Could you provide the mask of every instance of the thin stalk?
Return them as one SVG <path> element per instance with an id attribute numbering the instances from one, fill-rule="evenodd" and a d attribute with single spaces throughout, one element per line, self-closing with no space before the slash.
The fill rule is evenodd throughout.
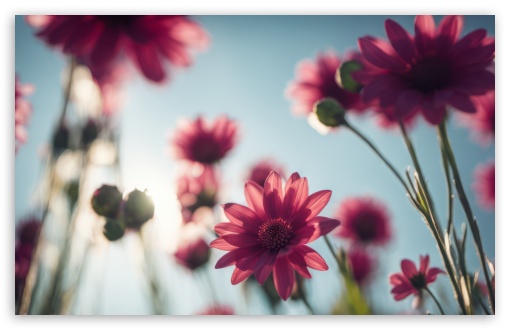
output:
<path id="1" fill-rule="evenodd" d="M 71 57 L 69 61 L 69 67 L 68 78 L 66 87 L 64 91 L 64 100 L 62 108 L 59 119 L 59 124 L 61 125 L 63 123 L 66 116 L 67 111 L 70 98 L 71 91 L 73 83 L 73 76 L 77 63 L 76 58 L 72 57 Z"/>
<path id="2" fill-rule="evenodd" d="M 323 235 L 324 239 L 328 247 L 328 248 L 332 254 L 339 268 L 339 271 L 342 272 L 342 265 L 339 259 L 338 258 L 337 253 L 336 253 L 332 244 L 327 236 L 328 235 Z"/>
<path id="3" fill-rule="evenodd" d="M 459 196 L 459 200 L 460 200 L 466 216 L 473 236 L 478 257 L 483 270 L 486 283 L 490 283 L 491 281 L 485 259 L 485 255 L 479 230 L 466 194 L 462 182 L 453 151 L 448 136 L 444 120 L 439 126 L 438 132 L 441 143 L 445 151 L 453 174 L 454 184 Z M 493 289 L 489 284 L 488 286 L 489 295 L 491 308 L 494 314 L 495 308 L 495 297 Z"/>
<path id="4" fill-rule="evenodd" d="M 303 288 L 303 282 L 297 279 L 297 289 L 300 297 L 304 304 L 312 315 L 317 315 L 313 308 L 309 302 L 305 292 Z"/>
<path id="5" fill-rule="evenodd" d="M 414 197 L 409 188 L 402 177 L 393 165 L 389 161 L 379 150 L 366 136 L 354 127 L 345 121 L 344 126 L 351 130 L 351 131 L 365 142 L 372 150 L 386 165 L 389 169 L 403 186 L 410 197 Z"/>
<path id="6" fill-rule="evenodd" d="M 426 195 L 432 212 L 434 216 L 434 219 L 438 219 L 433 202 L 425 177 L 424 173 L 422 169 L 419 161 L 413 144 L 411 140 L 403 123 L 399 120 L 399 125 L 407 148 L 412 159 L 414 167 L 421 179 L 424 190 L 425 195 Z M 440 223 L 436 221 L 434 224 L 437 232 L 442 233 L 442 229 Z M 443 238 L 440 236 L 441 240 Z"/>
<path id="7" fill-rule="evenodd" d="M 433 299 L 434 300 L 442 315 L 445 315 L 445 313 L 438 300 L 435 296 L 430 290 L 428 287 L 425 287 L 425 289 Z"/>
<path id="8" fill-rule="evenodd" d="M 447 230 L 449 235 L 451 235 L 453 228 L 453 197 L 454 199 L 451 181 L 451 177 L 449 168 L 448 163 L 448 159 L 445 151 L 443 147 L 441 147 L 441 152 L 443 169 L 447 183 L 447 203 L 448 207 L 447 220 Z"/>

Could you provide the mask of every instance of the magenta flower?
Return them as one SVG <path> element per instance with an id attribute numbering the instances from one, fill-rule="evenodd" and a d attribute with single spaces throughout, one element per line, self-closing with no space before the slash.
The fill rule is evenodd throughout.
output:
<path id="1" fill-rule="evenodd" d="M 413 37 L 397 23 L 390 19 L 386 20 L 385 27 L 390 43 L 373 37 L 359 38 L 359 47 L 366 61 L 371 64 L 353 75 L 364 87 L 361 98 L 366 102 L 376 101 L 381 108 L 394 107 L 397 118 L 402 119 L 420 111 L 430 124 L 438 124 L 442 121 L 448 105 L 463 112 L 472 113 L 476 112 L 476 108 L 471 99 L 472 96 L 482 95 L 495 88 L 494 74 L 487 69 L 495 57 L 495 39 L 486 36 L 487 32 L 482 29 L 475 30 L 459 40 L 463 25 L 463 18 L 459 16 L 446 16 L 436 29 L 432 16 L 417 16 L 415 22 L 415 36 Z"/>
<path id="2" fill-rule="evenodd" d="M 180 247 L 175 253 L 174 256 L 178 263 L 186 267 L 192 271 L 202 266 L 208 262 L 210 254 L 210 249 L 208 244 L 202 239 L 198 239 Z"/>
<path id="3" fill-rule="evenodd" d="M 475 170 L 474 175 L 474 181 L 472 187 L 476 195 L 478 204 L 485 209 L 490 211 L 494 210 L 495 204 L 495 174 L 495 164 L 493 161 L 487 162 L 489 163 L 479 165 Z"/>
<path id="4" fill-rule="evenodd" d="M 165 60 L 176 66 L 189 66 L 192 61 L 189 49 L 204 49 L 208 43 L 207 33 L 195 22 L 184 16 L 158 15 L 56 15 L 43 18 L 27 18 L 27 22 L 41 29 L 36 33 L 38 37 L 45 41 L 48 45 L 56 47 L 64 53 L 83 59 L 93 71 L 100 71 L 109 69 L 114 61 L 122 57 L 127 57 L 134 63 L 147 79 L 156 82 L 163 82 L 167 76 L 164 66 Z"/>
<path id="5" fill-rule="evenodd" d="M 263 187 L 266 179 L 272 171 L 279 173 L 284 176 L 285 176 L 284 172 L 283 167 L 270 158 L 260 160 L 250 168 L 249 173 L 247 180 L 256 182 L 258 184 Z"/>
<path id="6" fill-rule="evenodd" d="M 304 278 L 312 278 L 307 267 L 323 271 L 328 269 L 326 262 L 316 251 L 305 245 L 328 233 L 341 224 L 338 220 L 318 216 L 330 199 L 331 191 L 327 190 L 320 191 L 308 196 L 308 182 L 306 178 L 301 178 L 298 173 L 293 173 L 285 184 L 285 188 L 282 187 L 282 179 L 278 173 L 272 172 L 266 180 L 263 188 L 254 182 L 248 181 L 245 186 L 245 194 L 248 207 L 232 203 L 222 205 L 229 222 L 217 224 L 214 229 L 220 237 L 211 242 L 211 247 L 229 252 L 218 260 L 215 268 L 222 268 L 233 265 L 235 266 L 231 279 L 233 285 L 240 283 L 253 274 L 261 285 L 272 272 L 276 290 L 282 299 L 287 300 L 291 294 L 295 281 L 294 269 Z"/>
<path id="7" fill-rule="evenodd" d="M 296 70 L 296 79 L 289 84 L 285 92 L 288 98 L 294 101 L 292 108 L 293 113 L 300 116 L 305 116 L 312 112 L 314 103 L 324 98 L 329 97 L 333 98 L 341 104 L 345 109 L 360 113 L 364 111 L 367 107 L 361 100 L 359 94 L 346 91 L 338 85 L 335 79 L 336 70 L 340 67 L 342 61 L 338 55 L 331 51 L 326 53 L 319 53 L 315 61 L 309 60 L 305 60 L 299 63 Z M 356 55 L 349 53 L 344 60 L 347 61 Z"/>
<path id="8" fill-rule="evenodd" d="M 209 166 L 202 166 L 199 175 L 195 175 L 191 173 L 185 174 L 178 178 L 177 185 L 177 197 L 181 205 L 181 211 L 184 224 L 186 223 L 192 222 L 195 211 L 203 207 L 212 208 L 217 204 L 217 195 L 219 188 L 218 180 L 213 168 Z"/>
<path id="9" fill-rule="evenodd" d="M 24 97 L 30 95 L 33 91 L 33 86 L 26 84 L 20 84 L 17 74 L 15 80 L 15 150 L 16 154 L 20 146 L 26 142 L 28 137 L 28 134 L 25 128 L 28 122 L 32 112 L 32 108 L 30 103 Z"/>
<path id="10" fill-rule="evenodd" d="M 337 236 L 351 240 L 355 244 L 367 245 L 371 244 L 378 245 L 386 245 L 392 237 L 389 212 L 386 207 L 382 202 L 378 201 L 371 197 L 352 197 L 346 199 L 340 203 L 335 214 L 335 218 L 342 220 L 342 225 L 336 233 Z"/>
<path id="11" fill-rule="evenodd" d="M 376 265 L 374 258 L 371 256 L 367 250 L 358 248 L 351 248 L 347 253 L 347 257 L 351 270 L 353 276 L 358 285 L 363 286 L 367 284 L 370 280 L 374 272 Z"/>
<path id="12" fill-rule="evenodd" d="M 463 113 L 459 116 L 460 122 L 463 126 L 469 127 L 472 131 L 473 138 L 481 145 L 488 145 L 494 141 L 495 135 L 495 92 L 491 91 L 484 95 L 478 96 L 472 98 L 478 112 L 471 114 L 465 114 Z"/>
<path id="13" fill-rule="evenodd" d="M 401 265 L 402 273 L 395 273 L 390 276 L 390 283 L 393 287 L 391 291 L 396 301 L 401 300 L 412 294 L 416 296 L 420 295 L 421 290 L 426 288 L 429 284 L 434 282 L 439 274 L 444 274 L 444 271 L 435 267 L 429 269 L 429 255 L 424 256 L 426 257 L 420 256 L 420 266 L 419 271 L 411 260 L 405 259 L 401 260 Z"/>
<path id="14" fill-rule="evenodd" d="M 234 147 L 237 141 L 238 127 L 234 121 L 229 119 L 224 115 L 218 117 L 212 122 L 208 122 L 199 116 L 193 121 L 186 121 L 182 122 L 175 132 L 174 136 L 170 142 L 176 158 L 209 165 L 217 162 L 224 158 L 229 151 Z"/>
<path id="15" fill-rule="evenodd" d="M 229 306 L 225 305 L 216 304 L 197 314 L 198 315 L 235 315 L 234 309 Z"/>
<path id="16" fill-rule="evenodd" d="M 121 91 L 122 83 L 128 80 L 131 76 L 125 61 L 117 61 L 111 66 L 109 70 L 103 70 L 99 71 L 95 70 L 91 70 L 91 73 L 101 93 L 102 115 L 107 116 L 111 116 L 119 112 L 123 102 L 123 95 Z"/>

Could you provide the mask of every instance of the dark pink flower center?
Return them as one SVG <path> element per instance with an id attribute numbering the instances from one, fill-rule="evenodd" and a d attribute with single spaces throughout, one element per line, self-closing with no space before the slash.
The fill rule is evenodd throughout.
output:
<path id="1" fill-rule="evenodd" d="M 99 17 L 107 26 L 112 27 L 117 27 L 121 28 L 130 26 L 131 25 L 142 16 L 140 15 L 100 15 L 96 17 Z"/>
<path id="2" fill-rule="evenodd" d="M 262 246 L 272 251 L 277 251 L 282 248 L 285 247 L 292 237 L 293 235 L 293 231 L 291 225 L 287 223 L 284 219 L 278 218 L 264 222 L 259 228 L 258 234 L 259 240 Z"/>
<path id="3" fill-rule="evenodd" d="M 425 93 L 443 89 L 448 85 L 449 71 L 449 64 L 443 59 L 435 57 L 428 57 L 420 60 L 411 67 L 407 74 L 407 80 L 412 88 Z"/>
<path id="4" fill-rule="evenodd" d="M 194 160 L 201 163 L 207 164 L 211 164 L 221 159 L 222 158 L 221 147 L 212 137 L 208 136 L 206 137 L 198 138 L 194 140 L 191 146 L 191 155 Z"/>
<path id="5" fill-rule="evenodd" d="M 418 290 L 424 289 L 427 285 L 425 276 L 421 273 L 420 272 L 416 274 L 411 278 L 409 278 L 410 281 L 413 287 Z"/>
<path id="6" fill-rule="evenodd" d="M 358 218 L 354 223 L 354 227 L 356 234 L 360 240 L 365 242 L 370 241 L 376 238 L 378 234 L 378 230 L 377 222 L 373 215 L 367 214 Z"/>

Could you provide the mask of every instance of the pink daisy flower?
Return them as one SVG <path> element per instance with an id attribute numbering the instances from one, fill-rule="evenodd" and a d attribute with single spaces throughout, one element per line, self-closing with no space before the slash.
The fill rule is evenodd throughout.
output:
<path id="1" fill-rule="evenodd" d="M 177 197 L 181 205 L 181 211 L 184 224 L 186 223 L 192 222 L 195 211 L 203 207 L 212 208 L 217 204 L 217 195 L 219 188 L 218 180 L 213 168 L 209 166 L 203 166 L 200 170 L 200 175 L 186 174 L 178 178 L 177 185 Z"/>
<path id="2" fill-rule="evenodd" d="M 224 158 L 227 154 L 235 145 L 237 141 L 238 131 L 238 126 L 234 121 L 229 119 L 224 115 L 218 117 L 212 122 L 208 122 L 199 115 L 194 121 L 182 121 L 176 130 L 170 143 L 176 158 L 209 165 L 217 162 Z"/>
<path id="3" fill-rule="evenodd" d="M 316 251 L 305 245 L 328 233 L 341 224 L 338 220 L 318 216 L 330 199 L 331 191 L 327 190 L 320 191 L 308 196 L 308 182 L 306 178 L 301 178 L 298 173 L 293 173 L 287 181 L 283 189 L 282 180 L 278 173 L 272 172 L 266 180 L 263 188 L 254 182 L 248 181 L 245 186 L 245 194 L 248 207 L 232 203 L 222 205 L 229 222 L 217 224 L 214 229 L 220 237 L 211 242 L 211 247 L 229 252 L 218 260 L 215 268 L 222 268 L 233 265 L 235 266 L 231 279 L 233 285 L 240 283 L 253 274 L 261 285 L 272 272 L 276 290 L 283 300 L 287 300 L 291 294 L 295 281 L 295 271 L 304 278 L 312 278 L 307 267 L 323 271 L 328 269 L 326 262 Z"/>
<path id="4" fill-rule="evenodd" d="M 210 249 L 208 244 L 202 239 L 198 239 L 180 247 L 175 253 L 174 256 L 178 263 L 186 267 L 192 271 L 204 265 L 208 262 L 210 254 Z"/>
<path id="5" fill-rule="evenodd" d="M 368 244 L 381 245 L 386 245 L 392 237 L 389 212 L 383 203 L 371 197 L 352 197 L 346 199 L 340 203 L 335 214 L 335 218 L 342 220 L 342 225 L 336 233 L 339 237 L 351 240 L 354 244 L 370 245 Z"/>
<path id="6" fill-rule="evenodd" d="M 85 60 L 93 71 L 101 71 L 110 68 L 112 63 L 120 57 L 124 56 L 130 59 L 147 79 L 156 82 L 163 82 L 167 76 L 164 66 L 166 60 L 175 66 L 188 66 L 192 63 L 190 49 L 204 50 L 208 43 L 208 37 L 206 32 L 195 22 L 184 16 L 158 15 L 55 15 L 55 16 L 27 18 L 28 23 L 40 28 L 36 35 L 51 46 L 56 47 L 66 54 L 72 55 Z"/>
<path id="7" fill-rule="evenodd" d="M 300 116 L 306 116 L 313 112 L 313 105 L 318 101 L 327 97 L 333 98 L 341 104 L 345 109 L 360 113 L 364 111 L 367 107 L 361 100 L 359 94 L 346 91 L 338 85 L 335 78 L 336 72 L 342 63 L 341 59 L 334 51 L 323 53 L 319 53 L 315 61 L 309 60 L 305 60 L 299 63 L 296 70 L 296 78 L 294 82 L 289 83 L 285 93 L 289 99 L 294 101 L 292 108 L 293 113 Z M 343 59 L 346 61 L 351 60 L 354 54 L 349 54 Z"/>
<path id="8" fill-rule="evenodd" d="M 397 118 L 401 119 L 420 111 L 430 124 L 438 124 L 442 121 L 448 105 L 463 112 L 472 113 L 477 112 L 470 96 L 482 95 L 495 88 L 494 74 L 487 69 L 494 59 L 495 43 L 494 38 L 487 37 L 487 31 L 478 29 L 459 39 L 463 24 L 463 18 L 459 16 L 446 16 L 436 29 L 432 16 L 417 16 L 415 22 L 415 36 L 413 37 L 397 23 L 390 19 L 386 20 L 385 27 L 390 43 L 373 37 L 359 38 L 359 47 L 365 60 L 372 65 L 352 74 L 364 87 L 361 98 L 366 102 L 376 101 L 382 108 L 394 107 Z"/>
<path id="9" fill-rule="evenodd" d="M 412 294 L 419 296 L 422 289 L 425 289 L 429 284 L 434 282 L 439 274 L 444 274 L 444 271 L 435 267 L 429 269 L 429 255 L 424 256 L 426 257 L 420 256 L 420 267 L 418 271 L 415 264 L 410 260 L 404 258 L 401 262 L 402 273 L 395 273 L 390 276 L 390 283 L 393 287 L 391 291 L 396 301 L 401 300 Z"/>
<path id="10" fill-rule="evenodd" d="M 365 249 L 355 248 L 351 248 L 347 253 L 347 259 L 349 263 L 354 280 L 361 286 L 366 285 L 370 280 L 372 276 L 376 266 L 375 261 L 371 255 Z"/>
<path id="11" fill-rule="evenodd" d="M 495 174 L 495 164 L 493 161 L 487 162 L 489 163 L 479 165 L 475 170 L 474 175 L 474 181 L 472 187 L 477 197 L 478 204 L 485 209 L 490 211 L 494 210 L 495 204 Z"/>
<path id="12" fill-rule="evenodd" d="M 476 106 L 477 112 L 472 114 L 466 114 L 462 113 L 459 117 L 459 122 L 464 126 L 469 127 L 472 131 L 473 138 L 482 145 L 488 145 L 494 141 L 495 135 L 495 92 L 491 91 L 484 95 L 473 97 L 472 100 Z"/>
<path id="13" fill-rule="evenodd" d="M 235 315 L 234 309 L 229 306 L 225 305 L 216 304 L 197 314 L 200 315 Z"/>
<path id="14" fill-rule="evenodd" d="M 15 151 L 17 152 L 20 146 L 26 142 L 28 137 L 28 134 L 25 127 L 28 122 L 32 112 L 32 108 L 30 103 L 24 97 L 30 95 L 33 91 L 33 86 L 28 84 L 20 84 L 17 74 L 15 80 Z"/>
<path id="15" fill-rule="evenodd" d="M 284 173 L 283 167 L 275 162 L 274 160 L 267 158 L 269 159 L 264 159 L 260 161 L 255 164 L 250 168 L 249 173 L 247 180 L 255 182 L 263 187 L 266 179 L 272 171 L 274 171 L 282 175 L 286 175 Z"/>

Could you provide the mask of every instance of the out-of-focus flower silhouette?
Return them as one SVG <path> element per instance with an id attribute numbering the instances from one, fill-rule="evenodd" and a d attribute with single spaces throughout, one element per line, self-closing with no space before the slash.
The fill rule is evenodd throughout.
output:
<path id="1" fill-rule="evenodd" d="M 282 176 L 286 176 L 282 166 L 274 161 L 273 159 L 267 158 L 261 160 L 250 167 L 249 172 L 247 177 L 247 181 L 252 181 L 258 184 L 263 188 L 265 181 L 271 172 L 274 171 L 281 174 Z"/>
<path id="2" fill-rule="evenodd" d="M 459 113 L 459 123 L 471 129 L 473 139 L 481 145 L 486 146 L 493 142 L 495 137 L 495 128 L 496 124 L 495 119 L 495 92 L 491 91 L 484 95 L 473 97 L 472 99 L 476 107 L 476 113 L 471 114 Z"/>
<path id="3" fill-rule="evenodd" d="M 210 255 L 210 250 L 209 245 L 201 238 L 194 241 L 188 242 L 180 247 L 178 249 L 175 253 L 174 256 L 178 263 L 191 270 L 195 270 L 206 264 L 208 262 Z"/>
<path id="4" fill-rule="evenodd" d="M 488 211 L 494 210 L 495 204 L 495 184 L 496 186 L 495 177 L 495 164 L 493 161 L 487 162 L 489 163 L 479 165 L 475 170 L 474 173 L 473 189 L 476 195 L 478 204 Z"/>
<path id="5" fill-rule="evenodd" d="M 28 134 L 25 128 L 30 118 L 32 111 L 32 107 L 30 103 L 24 98 L 32 93 L 34 89 L 32 85 L 20 83 L 17 74 L 15 80 L 15 149 L 16 154 L 20 146 L 26 142 L 28 137 Z"/>

